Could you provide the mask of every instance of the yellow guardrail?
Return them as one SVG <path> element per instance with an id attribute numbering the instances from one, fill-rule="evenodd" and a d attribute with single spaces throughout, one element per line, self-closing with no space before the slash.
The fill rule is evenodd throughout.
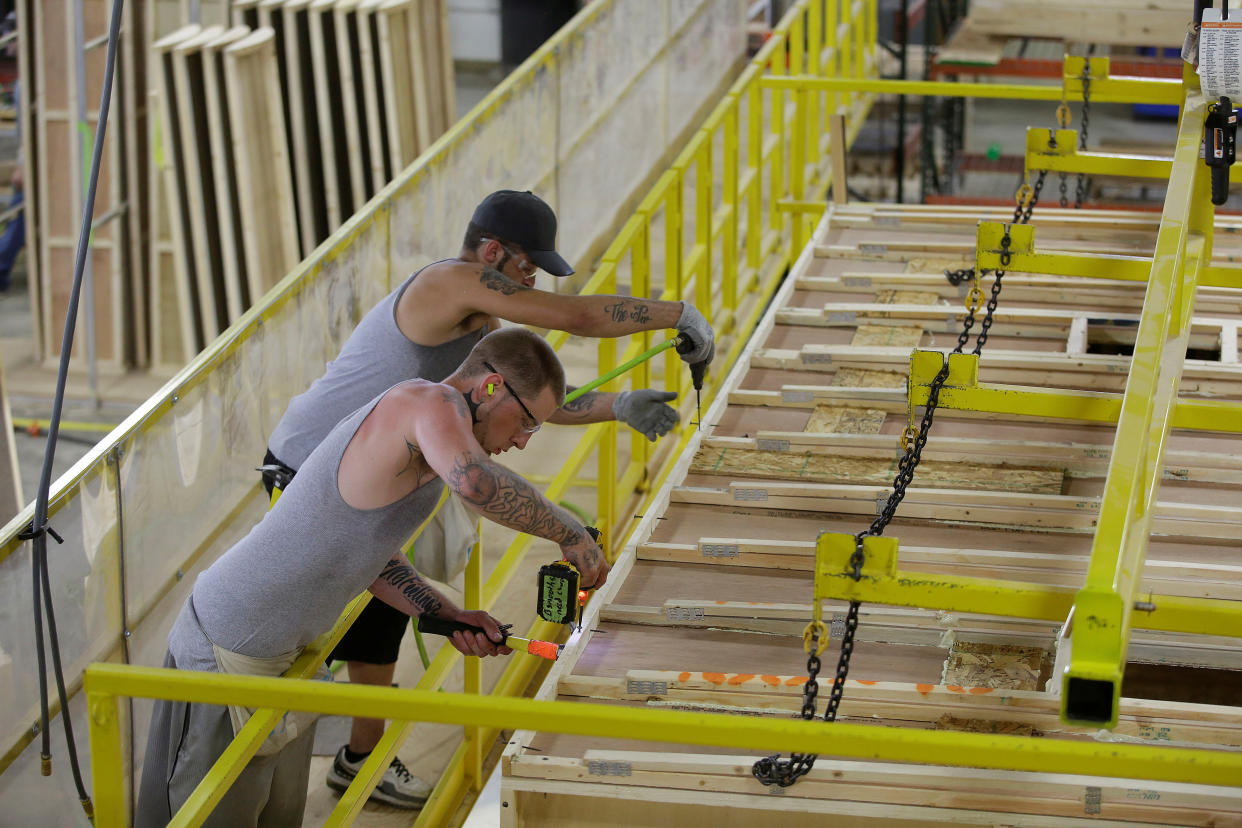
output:
<path id="1" fill-rule="evenodd" d="M 1242 755 L 1232 752 L 891 727 L 764 717 L 757 719 L 723 713 L 692 712 L 572 701 L 548 701 L 518 698 L 486 698 L 465 694 L 439 694 L 429 691 L 204 673 L 176 670 L 95 664 L 86 673 L 94 787 L 98 791 L 120 788 L 123 763 L 119 697 L 137 696 L 209 704 L 227 704 L 240 697 L 259 707 L 282 707 L 348 716 L 360 709 L 388 718 L 509 729 L 514 728 L 592 736 L 716 746 L 758 751 L 792 750 L 804 753 L 985 768 L 1042 771 L 1051 766 L 1065 772 L 1118 778 L 1147 779 L 1235 787 L 1242 786 Z M 126 817 L 123 799 L 98 797 L 95 823 L 100 826 L 122 826 Z"/>
<path id="2" fill-rule="evenodd" d="M 624 225 L 582 292 L 614 292 L 627 283 L 630 294 L 693 300 L 718 329 L 718 358 L 704 388 L 706 406 L 799 247 L 813 216 L 791 214 L 784 206 L 791 198 L 822 197 L 829 183 L 822 157 L 830 105 L 791 105 L 782 91 L 764 91 L 758 83 L 763 73 L 816 72 L 853 74 L 860 78 L 875 71 L 876 0 L 854 0 L 848 3 L 802 0 L 787 16 Z M 654 455 L 644 438 L 620 434 L 614 422 L 591 425 L 544 493 L 555 501 L 582 476 L 580 471 L 594 460 L 599 488 L 597 521 L 608 549 L 617 550 L 653 475 L 659 480 L 670 464 L 655 462 L 677 454 L 694 433 L 683 425 L 679 441 Z M 498 729 L 482 724 L 467 729 L 467 736 L 418 819 L 418 825 L 438 825 L 468 791 L 482 786 L 482 756 Z M 266 724 L 237 740 L 206 777 L 172 824 L 198 825 L 244 765 Z M 406 715 L 390 727 L 326 824 L 347 824 L 354 818 L 413 725 Z M 484 582 L 479 571 L 467 571 L 467 606 L 489 607 L 513 576 L 532 539 L 517 538 Z M 597 370 L 602 374 L 650 347 L 650 332 L 621 340 L 599 340 Z M 124 814 L 124 792 L 111 768 L 95 781 L 100 825 L 111 825 L 103 815 Z M 538 665 L 534 658 L 513 657 L 492 695 L 513 695 L 522 693 Z M 460 655 L 446 646 L 435 658 L 415 689 L 437 690 Z M 663 366 L 662 382 L 688 405 L 689 377 L 675 354 L 668 353 Z M 851 138 L 863 124 L 872 97 L 861 93 L 839 95 Z M 339 235 L 324 259 L 348 256 L 351 245 L 365 246 L 368 228 L 354 224 Z M 637 388 L 651 383 L 651 370 L 645 363 L 626 377 Z M 530 629 L 529 636 L 548 639 L 563 631 L 539 621 Z M 282 294 L 264 310 L 270 314 L 292 297 Z M 553 332 L 548 339 L 559 348 L 569 335 Z M 478 676 L 467 674 L 468 689 L 480 689 Z M 653 251 L 651 240 L 663 233 L 663 248 Z M 337 636 L 347 620 L 344 616 L 329 637 Z M 320 660 L 328 650 L 318 646 L 316 656 Z M 616 379 L 605 390 L 621 386 Z"/>
<path id="3" fill-rule="evenodd" d="M 636 198 L 744 64 L 745 25 L 733 0 L 648 0 L 642 3 L 598 0 L 584 9 L 244 315 L 53 484 L 48 521 L 66 540 L 49 551 L 69 696 L 79 692 L 84 665 L 97 660 L 157 658 L 164 632 L 146 622 L 162 601 L 179 600 L 197 567 L 231 544 L 233 527 L 252 518 L 257 489 L 253 467 L 288 399 L 304 390 L 334 356 L 360 316 L 413 270 L 454 249 L 474 205 L 489 191 L 503 187 L 531 188 L 546 196 L 560 214 L 560 248 L 573 261 L 590 261 L 613 232 L 619 210 Z M 34 663 L 33 632 L 20 616 L 0 630 L 0 696 L 8 702 L 0 716 L 0 773 L 5 772 L 39 732 L 35 671 L 16 668 Z M 16 536 L 33 516 L 29 507 L 0 530 L 0 582 L 25 583 L 31 548 Z M 593 162 L 599 154 L 611 159 L 605 166 Z M 601 189 L 616 200 L 598 199 Z"/>

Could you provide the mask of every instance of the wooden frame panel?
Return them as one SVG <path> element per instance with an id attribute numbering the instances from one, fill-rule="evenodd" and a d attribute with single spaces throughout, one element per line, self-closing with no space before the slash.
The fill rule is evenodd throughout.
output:
<path id="1" fill-rule="evenodd" d="M 292 184 L 285 161 L 285 128 L 279 104 L 280 86 L 277 76 L 274 32 L 269 29 L 260 29 L 224 50 L 225 74 L 239 193 L 240 214 L 248 289 L 252 302 L 259 299 L 297 263 L 299 256 L 292 200 Z"/>

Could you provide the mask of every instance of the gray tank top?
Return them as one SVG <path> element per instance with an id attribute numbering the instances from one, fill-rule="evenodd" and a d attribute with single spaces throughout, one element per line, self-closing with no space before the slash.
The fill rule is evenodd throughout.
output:
<path id="1" fill-rule="evenodd" d="M 404 292 L 422 270 L 421 268 L 364 316 L 346 342 L 337 358 L 327 364 L 325 373 L 304 393 L 293 398 L 268 443 L 268 448 L 279 461 L 297 471 L 319 443 L 340 420 L 399 381 L 417 378 L 439 383 L 457 369 L 477 342 L 487 331 L 485 327 L 436 346 L 423 346 L 410 341 L 399 329 L 395 316 L 397 304 Z"/>
<path id="2" fill-rule="evenodd" d="M 205 634 L 220 647 L 251 657 L 272 657 L 302 647 L 330 628 L 348 602 L 372 584 L 392 557 L 434 508 L 444 485 L 437 477 L 394 503 L 366 511 L 349 506 L 340 495 L 336 477 L 344 451 L 363 421 L 382 397 L 383 393 L 339 423 L 308 458 L 294 480 L 275 505 L 253 529 L 198 577 L 192 592 L 193 604 Z"/>

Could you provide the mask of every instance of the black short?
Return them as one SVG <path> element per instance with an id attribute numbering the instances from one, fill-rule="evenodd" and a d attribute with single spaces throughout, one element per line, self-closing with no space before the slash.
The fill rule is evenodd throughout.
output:
<path id="1" fill-rule="evenodd" d="M 406 629 L 410 624 L 410 616 L 373 597 L 328 657 L 328 661 L 353 661 L 379 665 L 393 664 L 397 661 L 401 640 Z"/>

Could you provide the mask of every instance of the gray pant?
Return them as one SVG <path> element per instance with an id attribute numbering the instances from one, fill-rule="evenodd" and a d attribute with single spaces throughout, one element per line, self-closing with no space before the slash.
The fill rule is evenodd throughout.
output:
<path id="1" fill-rule="evenodd" d="M 227 708 L 223 706 L 157 701 L 151 723 L 134 820 L 136 828 L 166 825 L 234 738 Z M 314 733 L 313 726 L 275 755 L 252 758 L 203 824 L 225 828 L 269 827 L 284 828 L 301 825 L 307 792 Z M 164 667 L 216 671 L 210 648 L 187 603 L 169 636 L 170 649 L 164 661 Z M 174 650 L 181 655 L 181 664 L 174 655 Z"/>

